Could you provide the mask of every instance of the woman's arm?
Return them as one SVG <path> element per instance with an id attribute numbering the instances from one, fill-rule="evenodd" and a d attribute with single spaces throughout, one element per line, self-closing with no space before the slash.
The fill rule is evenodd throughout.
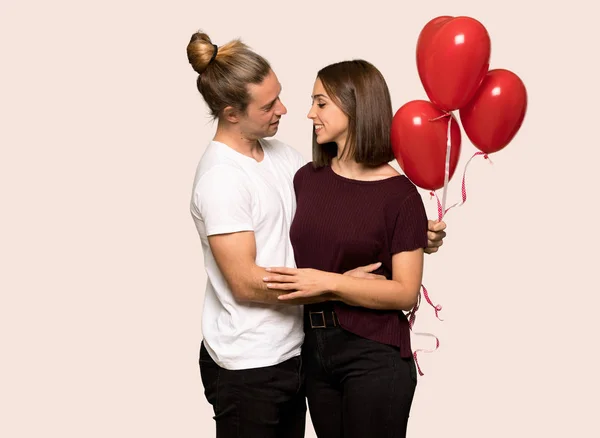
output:
<path id="1" fill-rule="evenodd" d="M 418 296 L 422 281 L 424 252 L 421 248 L 416 250 L 398 253 L 392 257 L 392 280 L 366 280 L 342 276 L 336 277 L 331 292 L 340 300 L 350 305 L 359 306 L 375 309 L 384 309 L 411 310 L 417 302 Z M 280 299 L 286 296 L 281 294 Z"/>
<path id="2" fill-rule="evenodd" d="M 322 294 L 309 297 L 301 297 L 297 298 L 289 297 L 285 300 L 278 300 L 281 302 L 292 305 L 303 305 L 320 303 L 328 301 L 341 301 L 337 296 L 330 292 L 326 292 Z M 360 267 L 344 272 L 343 276 L 348 276 L 365 279 L 386 279 L 384 276 L 376 274 L 372 274 L 372 272 L 380 267 L 382 263 L 378 262 L 376 263 Z M 266 277 L 262 280 L 266 280 L 271 277 Z"/>
<path id="3" fill-rule="evenodd" d="M 359 278 L 311 269 L 267 268 L 270 274 L 263 279 L 267 284 L 267 288 L 282 291 L 292 291 L 286 294 L 279 295 L 278 300 L 283 301 L 314 297 L 330 293 L 329 299 L 341 301 L 354 306 L 360 306 L 375 309 L 386 309 L 409 310 L 413 308 L 416 303 L 422 280 L 424 254 L 423 249 L 412 250 L 395 254 L 392 258 L 392 280 L 370 279 Z"/>

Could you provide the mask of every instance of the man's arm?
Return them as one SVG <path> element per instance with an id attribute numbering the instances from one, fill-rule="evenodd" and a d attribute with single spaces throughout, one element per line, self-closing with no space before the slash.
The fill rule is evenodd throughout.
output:
<path id="1" fill-rule="evenodd" d="M 213 255 L 221 272 L 226 280 L 235 299 L 239 302 L 249 302 L 269 304 L 284 304 L 299 305 L 326 301 L 332 298 L 331 294 L 310 298 L 286 301 L 278 300 L 278 296 L 286 292 L 272 290 L 267 288 L 263 278 L 270 274 L 265 269 L 256 265 L 256 243 L 253 231 L 246 231 L 224 234 L 212 235 L 207 238 Z"/>

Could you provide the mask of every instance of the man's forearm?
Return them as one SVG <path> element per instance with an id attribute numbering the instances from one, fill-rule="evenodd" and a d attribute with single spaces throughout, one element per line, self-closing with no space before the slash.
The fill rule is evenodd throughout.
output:
<path id="1" fill-rule="evenodd" d="M 313 297 L 290 299 L 292 300 L 279 300 L 278 296 L 294 292 L 294 290 L 284 291 L 268 289 L 263 278 L 270 274 L 265 269 L 257 266 L 247 278 L 244 285 L 240 285 L 236 287 L 236 297 L 239 302 L 247 302 L 267 304 L 305 305 L 329 301 L 338 298 L 332 293 L 328 293 Z"/>
<path id="2" fill-rule="evenodd" d="M 279 300 L 277 302 L 292 305 L 304 305 L 320 303 L 335 300 L 342 301 L 332 293 L 326 293 L 321 295 L 312 297 L 302 298 L 298 298 L 286 300 Z"/>
<path id="3" fill-rule="evenodd" d="M 265 277 L 270 274 L 263 268 L 255 265 L 250 271 L 243 281 L 236 285 L 231 285 L 231 288 L 238 302 L 270 304 L 283 304 L 284 302 L 278 299 L 279 296 L 290 292 L 268 289 L 263 279 Z M 289 303 L 298 305 L 303 303 L 297 302 L 299 303 Z"/>

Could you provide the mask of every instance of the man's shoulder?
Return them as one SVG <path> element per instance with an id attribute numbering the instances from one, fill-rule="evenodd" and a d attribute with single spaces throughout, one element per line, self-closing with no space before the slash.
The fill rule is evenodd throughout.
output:
<path id="1" fill-rule="evenodd" d="M 208 165 L 199 165 L 194 182 L 193 187 L 194 193 L 203 195 L 203 196 L 223 193 L 228 190 L 243 191 L 247 190 L 248 182 L 247 174 L 233 163 L 221 162 Z"/>
<path id="2" fill-rule="evenodd" d="M 290 149 L 295 151 L 290 145 L 280 140 L 273 137 L 269 138 L 263 138 L 260 140 L 262 144 L 267 146 L 267 147 L 279 150 L 286 150 Z"/>
<path id="3" fill-rule="evenodd" d="M 212 174 L 221 172 L 222 173 L 242 173 L 242 167 L 239 162 L 232 157 L 224 148 L 227 146 L 222 146 L 217 142 L 212 141 L 205 150 L 198 164 L 197 171 L 197 179 L 209 173 Z"/>
<path id="4" fill-rule="evenodd" d="M 305 162 L 305 160 L 301 153 L 288 144 L 284 142 L 274 138 L 267 139 L 262 139 L 263 146 L 267 147 L 271 154 L 286 159 L 290 159 L 298 161 Z"/>

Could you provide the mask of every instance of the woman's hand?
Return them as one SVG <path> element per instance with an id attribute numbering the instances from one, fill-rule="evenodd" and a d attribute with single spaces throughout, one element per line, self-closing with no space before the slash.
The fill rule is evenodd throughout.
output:
<path id="1" fill-rule="evenodd" d="M 332 290 L 335 279 L 338 274 L 331 273 L 314 269 L 298 269 L 282 267 L 265 268 L 271 274 L 263 278 L 269 289 L 283 291 L 292 291 L 284 295 L 280 295 L 278 299 L 284 301 L 299 298 L 306 298 L 318 296 L 326 294 Z"/>

